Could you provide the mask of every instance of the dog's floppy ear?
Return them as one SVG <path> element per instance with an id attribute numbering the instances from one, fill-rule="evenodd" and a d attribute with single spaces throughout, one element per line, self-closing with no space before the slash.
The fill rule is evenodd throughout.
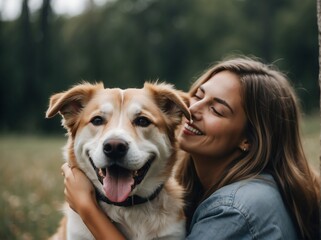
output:
<path id="1" fill-rule="evenodd" d="M 67 91 L 60 93 L 55 94 L 51 96 L 49 106 L 46 113 L 46 118 L 50 118 L 54 116 L 59 112 L 63 117 L 63 126 L 70 128 L 75 124 L 75 118 L 82 109 L 88 102 L 96 91 L 100 89 L 104 89 L 103 83 L 96 84 L 84 83 L 75 86 Z"/>
<path id="2" fill-rule="evenodd" d="M 156 103 L 164 113 L 166 113 L 177 124 L 181 123 L 182 113 L 187 119 L 191 119 L 191 115 L 188 106 L 189 103 L 188 94 L 185 93 L 174 88 L 173 85 L 164 83 L 157 84 L 149 83 L 145 83 L 143 87 L 152 92 Z"/>

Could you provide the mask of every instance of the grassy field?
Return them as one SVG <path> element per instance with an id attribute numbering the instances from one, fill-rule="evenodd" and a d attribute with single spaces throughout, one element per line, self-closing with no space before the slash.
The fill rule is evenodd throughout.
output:
<path id="1" fill-rule="evenodd" d="M 61 147 L 63 146 L 65 138 L 50 138 L 30 136 L 2 136 L 0 139 L 0 152 L 1 160 L 0 164 L 1 172 L 0 179 L 1 183 L 0 214 L 0 239 L 21 239 L 25 240 L 34 239 L 46 239 L 50 234 L 54 232 L 62 215 L 59 210 L 64 199 L 63 192 L 63 180 L 60 174 L 60 167 L 62 163 Z"/>
<path id="2" fill-rule="evenodd" d="M 64 198 L 63 193 L 63 179 L 60 173 L 60 167 L 62 163 L 61 147 L 64 145 L 66 139 L 62 136 L 61 138 L 18 135 L 9 135 L 4 136 L 0 136 L 0 154 L 1 158 L 0 165 L 1 172 L 0 177 L 1 184 L 0 211 L 0 239 L 6 239 L 10 240 L 19 239 L 25 240 L 38 239 L 46 239 L 54 232 L 62 215 L 60 211 L 60 208 Z M 306 117 L 303 125 L 304 145 L 309 160 L 314 167 L 319 169 L 319 146 L 320 124 L 319 115 L 315 115 Z"/>

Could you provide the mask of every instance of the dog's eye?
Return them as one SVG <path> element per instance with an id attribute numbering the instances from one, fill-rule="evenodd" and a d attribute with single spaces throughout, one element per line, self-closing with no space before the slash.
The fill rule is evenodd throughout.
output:
<path id="1" fill-rule="evenodd" d="M 138 117 L 134 120 L 134 124 L 141 127 L 148 127 L 151 123 L 151 122 L 148 118 L 144 117 L 140 116 L 142 117 Z"/>
<path id="2" fill-rule="evenodd" d="M 104 119 L 103 118 L 99 116 L 96 116 L 92 118 L 90 122 L 95 126 L 99 126 L 103 124 L 104 123 Z"/>

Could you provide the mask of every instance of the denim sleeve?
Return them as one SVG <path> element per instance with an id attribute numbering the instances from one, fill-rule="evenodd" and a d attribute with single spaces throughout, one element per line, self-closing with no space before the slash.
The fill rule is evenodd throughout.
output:
<path id="1" fill-rule="evenodd" d="M 245 239 L 254 239 L 254 237 L 251 233 L 251 227 L 248 222 L 245 216 L 237 209 L 231 206 L 226 206 L 222 205 L 211 209 L 207 209 L 208 211 L 195 212 L 194 222 L 186 239 L 191 240 L 212 240 L 219 239 L 217 240 L 238 239 L 238 240 Z"/>

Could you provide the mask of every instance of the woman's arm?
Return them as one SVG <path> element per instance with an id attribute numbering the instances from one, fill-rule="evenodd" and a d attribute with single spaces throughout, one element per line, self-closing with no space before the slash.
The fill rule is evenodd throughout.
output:
<path id="1" fill-rule="evenodd" d="M 65 177 L 64 184 L 65 182 L 65 189 L 64 191 L 66 200 L 74 211 L 78 213 L 90 231 L 97 240 L 106 240 L 110 239 L 117 240 L 117 239 L 121 240 L 126 239 L 120 232 L 112 223 L 108 217 L 104 213 L 100 208 L 96 200 L 95 196 L 95 192 L 94 188 L 92 184 L 81 170 L 75 167 L 69 167 L 67 163 L 66 163 L 61 166 L 62 173 Z"/>

